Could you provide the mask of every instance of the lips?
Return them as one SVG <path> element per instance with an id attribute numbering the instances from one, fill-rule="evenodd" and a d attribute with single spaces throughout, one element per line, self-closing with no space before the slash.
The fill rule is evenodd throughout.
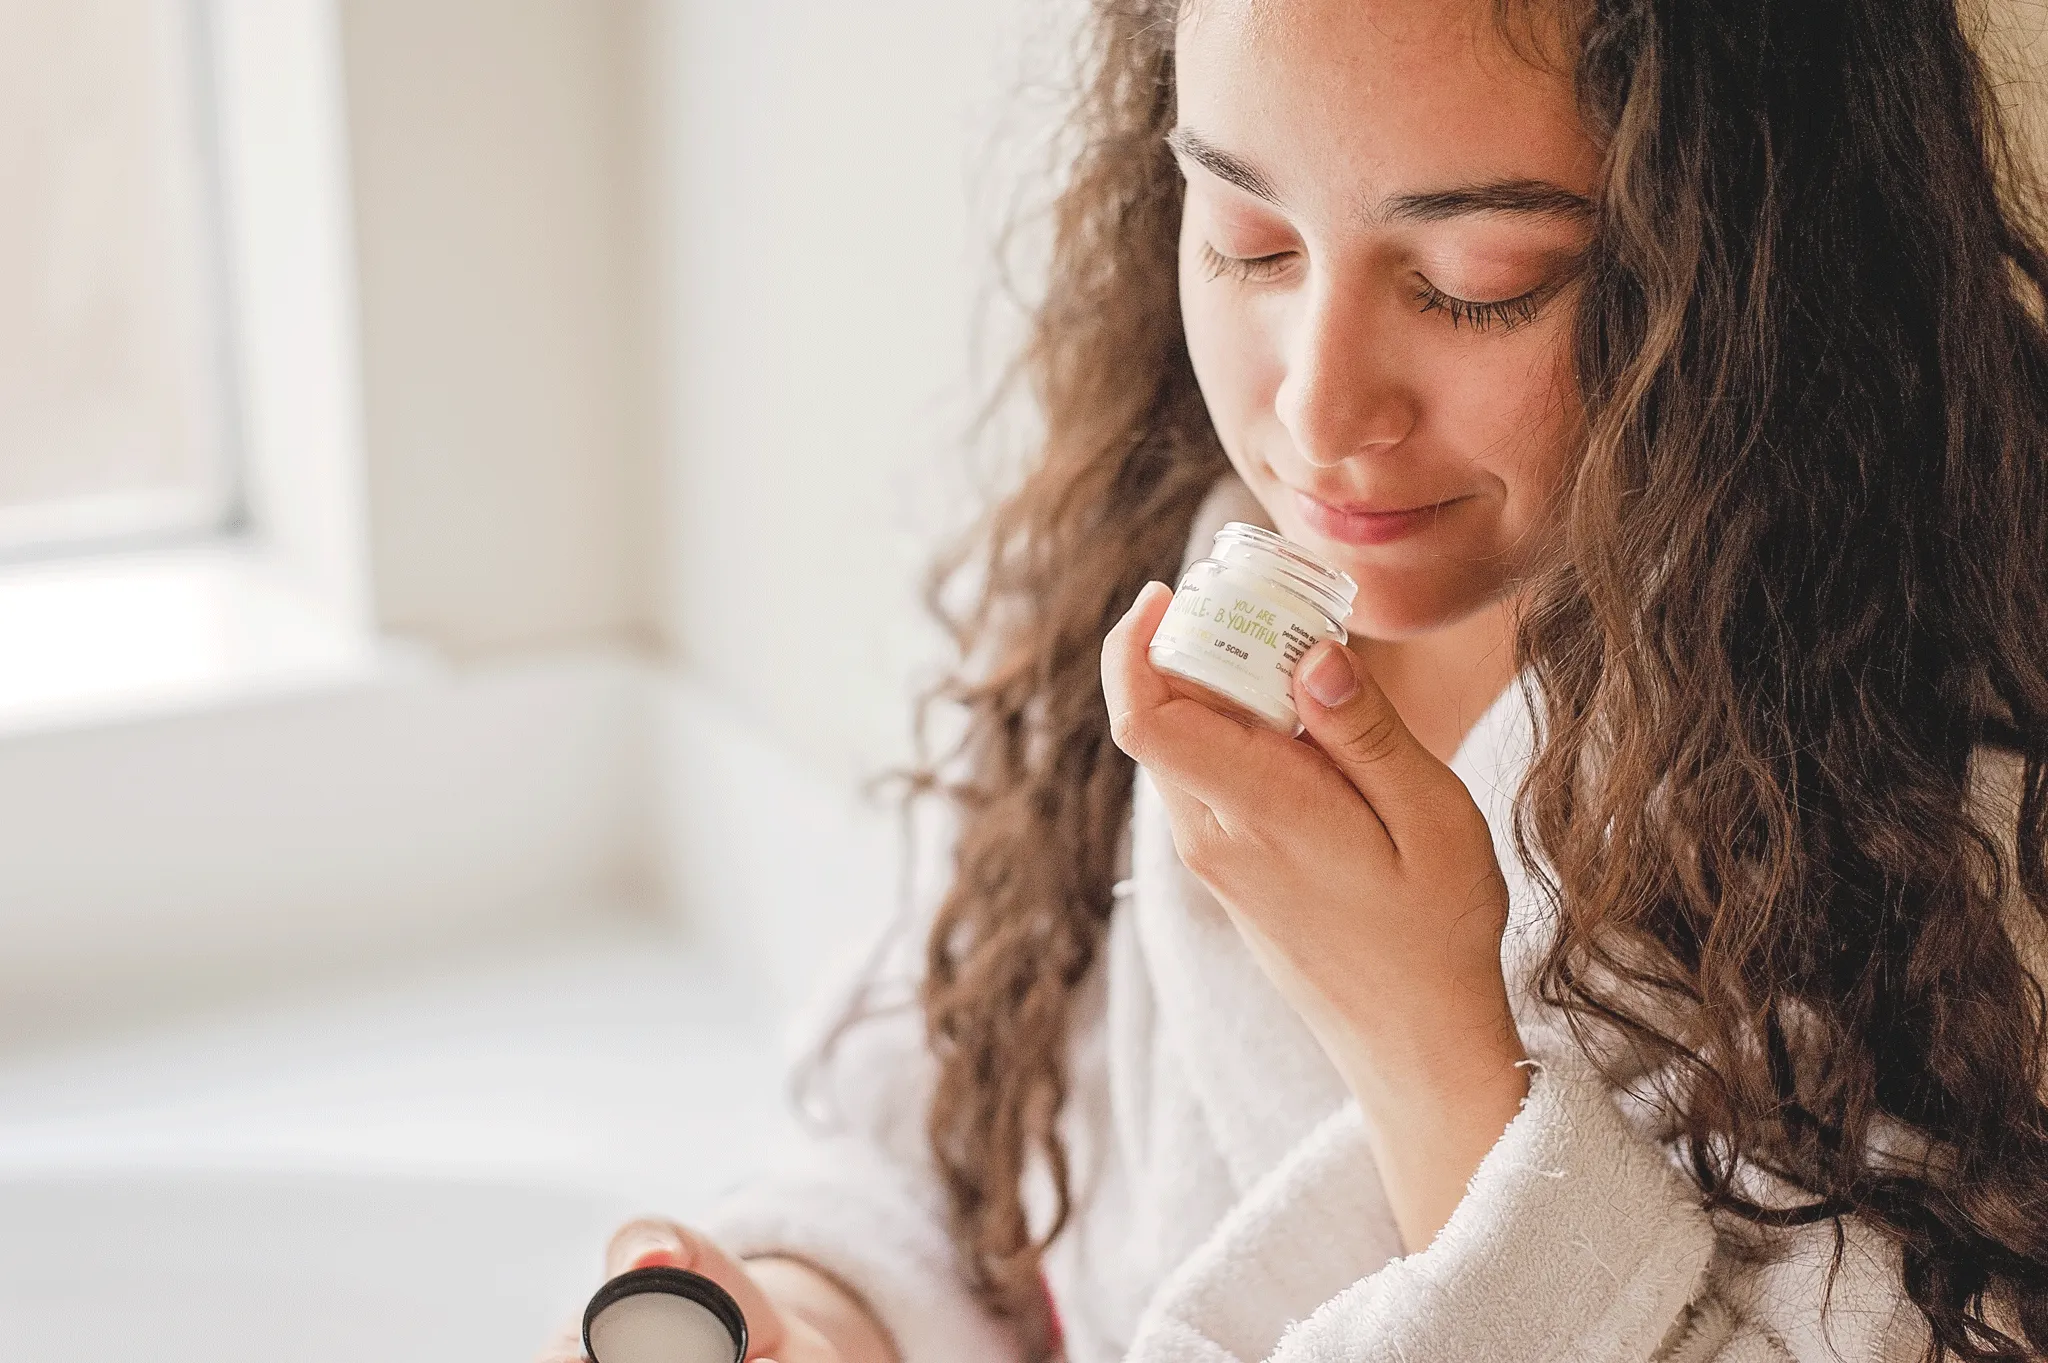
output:
<path id="1" fill-rule="evenodd" d="M 1291 489 L 1303 519 L 1313 531 L 1330 539 L 1354 545 L 1368 546 L 1392 543 L 1420 532 L 1465 498 L 1461 497 L 1406 508 L 1382 509 L 1360 504 L 1347 505 L 1330 503 L 1297 489 Z"/>

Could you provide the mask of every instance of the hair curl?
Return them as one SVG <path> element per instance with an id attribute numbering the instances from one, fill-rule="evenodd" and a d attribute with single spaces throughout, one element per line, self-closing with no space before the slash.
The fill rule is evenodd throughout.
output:
<path id="1" fill-rule="evenodd" d="M 1903 1248 L 1906 1290 L 1933 1327 L 1932 1358 L 2022 1359 L 2048 1352 L 2048 1112 L 2042 1101 L 2044 998 L 2014 939 L 2048 904 L 2048 343 L 2038 310 L 2047 276 L 2029 171 L 2008 152 L 1979 55 L 1951 2 L 1599 1 L 1587 17 L 1577 75 L 1582 107 L 1607 146 L 1607 174 L 1576 341 L 1589 441 L 1520 642 L 1538 682 L 1542 739 L 1517 807 L 1524 859 L 1546 872 L 1562 922 L 1540 977 L 1545 997 L 1674 1071 L 1669 1115 L 1709 1206 L 1763 1226 L 1859 1215 Z M 2024 761 L 2019 809 L 1970 801 L 1974 754 L 1990 739 Z M 1801 1190 L 1796 1207 L 1752 1196 L 1745 1163 Z M 1886 1143 L 1903 1127 L 1926 1145 L 1906 1159 Z"/>

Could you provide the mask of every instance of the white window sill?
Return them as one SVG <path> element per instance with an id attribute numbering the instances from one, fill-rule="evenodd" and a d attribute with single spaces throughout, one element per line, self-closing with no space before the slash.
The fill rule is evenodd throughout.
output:
<path id="1" fill-rule="evenodd" d="M 170 713 L 226 706 L 284 693 L 346 685 L 420 667 L 422 659 L 295 590 L 258 549 L 231 545 L 213 545 L 172 551 L 45 562 L 0 570 L 0 736 L 109 724 Z"/>

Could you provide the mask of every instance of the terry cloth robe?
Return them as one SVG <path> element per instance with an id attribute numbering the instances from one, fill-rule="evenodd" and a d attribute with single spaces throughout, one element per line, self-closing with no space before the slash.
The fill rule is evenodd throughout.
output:
<path id="1" fill-rule="evenodd" d="M 1835 1238 L 1826 1224 L 1751 1242 L 1705 1213 L 1639 1104 L 1598 1079 L 1527 985 L 1548 928 L 1509 839 L 1508 808 L 1531 745 L 1531 719 L 1520 687 L 1511 687 L 1474 726 L 1451 763 L 1489 819 L 1512 897 L 1503 961 L 1532 1068 L 1530 1095 L 1471 1179 L 1464 1200 L 1430 1246 L 1405 1256 L 1351 1095 L 1309 1031 L 1259 969 L 1221 907 L 1176 857 L 1158 791 L 1140 771 L 1106 943 L 1079 995 L 1071 1030 L 1071 1089 L 1059 1123 L 1070 1153 L 1074 1211 L 1042 1264 L 1068 1363 L 1540 1363 L 1872 1362 L 1917 1359 L 1925 1327 L 1901 1291 L 1899 1258 L 1869 1228 L 1850 1222 L 1840 1271 L 1826 1288 Z M 1021 1342 L 967 1293 L 923 1137 L 932 1068 L 913 994 L 923 935 L 915 923 L 875 949 L 867 974 L 898 1006 L 850 1031 L 827 1074 L 840 1124 L 806 1140 L 800 1160 L 732 1185 L 694 1222 L 737 1255 L 780 1253 L 808 1260 L 857 1290 L 892 1335 L 905 1363 L 1022 1363 Z M 1226 518 L 1268 523 L 1246 487 L 1232 475 L 1208 498 L 1188 544 L 1192 562 Z M 1036 1230 L 1050 1224 L 1049 1182 L 1035 1165 L 1024 1187 Z"/>

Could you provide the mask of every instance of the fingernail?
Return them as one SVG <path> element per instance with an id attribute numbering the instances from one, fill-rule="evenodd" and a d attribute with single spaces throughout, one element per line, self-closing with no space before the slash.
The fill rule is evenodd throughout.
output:
<path id="1" fill-rule="evenodd" d="M 629 1266 L 632 1270 L 656 1266 L 671 1267 L 684 1267 L 684 1256 L 680 1251 L 671 1249 L 658 1249 L 645 1252 L 635 1258 Z"/>
<path id="2" fill-rule="evenodd" d="M 1350 698 L 1358 689 L 1358 681 L 1348 653 L 1340 647 L 1327 648 L 1303 677 L 1304 686 L 1316 702 L 1326 708 L 1337 706 Z"/>

